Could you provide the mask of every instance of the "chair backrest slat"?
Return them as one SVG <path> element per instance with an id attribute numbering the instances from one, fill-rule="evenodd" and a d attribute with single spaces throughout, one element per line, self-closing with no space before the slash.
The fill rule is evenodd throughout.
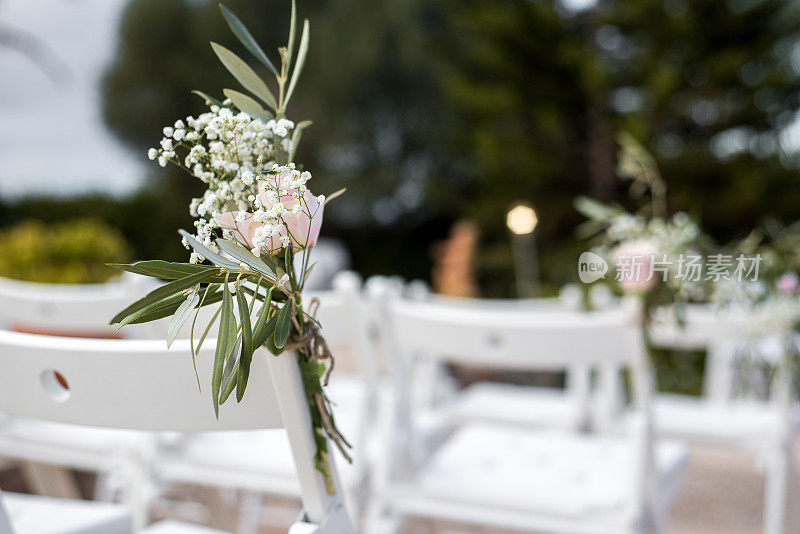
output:
<path id="1" fill-rule="evenodd" d="M 206 340 L 196 359 L 200 388 L 195 374 L 188 340 L 176 340 L 168 350 L 164 340 L 112 340 L 65 338 L 0 331 L 0 412 L 54 421 L 106 427 L 148 430 L 195 431 L 270 428 L 282 426 L 275 400 L 275 395 L 264 360 L 268 354 L 260 350 L 254 359 L 247 394 L 241 403 L 237 404 L 234 397 L 221 407 L 219 421 L 215 418 L 209 389 L 216 340 Z"/>
<path id="2" fill-rule="evenodd" d="M 108 325 L 108 319 L 157 284 L 141 277 L 133 278 L 124 275 L 120 280 L 101 284 L 47 284 L 14 280 L 0 277 L 0 317 L 16 326 L 46 330 L 85 332 L 114 332 L 116 328 Z"/>
<path id="3" fill-rule="evenodd" d="M 395 301 L 390 308 L 392 327 L 400 349 L 425 357 L 438 359 L 454 363 L 475 364 L 483 367 L 515 369 L 562 369 L 581 364 L 594 365 L 610 362 L 632 366 L 642 355 L 641 329 L 636 325 L 634 308 L 627 307 L 612 311 L 588 312 L 492 309 L 482 309 L 478 307 L 449 306 L 433 302 Z"/>

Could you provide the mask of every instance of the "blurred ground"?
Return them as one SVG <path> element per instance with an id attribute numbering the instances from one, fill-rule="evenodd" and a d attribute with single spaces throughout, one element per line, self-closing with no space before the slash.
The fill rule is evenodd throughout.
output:
<path id="1" fill-rule="evenodd" d="M 762 532 L 763 487 L 764 479 L 752 457 L 748 455 L 711 448 L 693 447 L 686 483 L 673 508 L 672 519 L 673 532 L 677 534 L 709 534 L 717 532 L 728 534 L 753 534 Z"/>

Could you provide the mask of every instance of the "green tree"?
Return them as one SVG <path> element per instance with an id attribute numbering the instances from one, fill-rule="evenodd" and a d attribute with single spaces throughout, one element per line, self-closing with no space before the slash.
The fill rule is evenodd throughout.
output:
<path id="1" fill-rule="evenodd" d="M 503 215 L 515 198 L 533 202 L 540 215 L 539 237 L 544 245 L 547 277 L 558 282 L 572 278 L 574 243 L 568 235 L 579 219 L 570 206 L 575 194 L 588 194 L 626 202 L 625 191 L 613 178 L 616 131 L 629 130 L 655 154 L 668 183 L 671 207 L 697 213 L 710 231 L 722 240 L 743 235 L 767 213 L 786 219 L 800 218 L 800 194 L 797 165 L 778 143 L 781 131 L 795 118 L 800 96 L 798 29 L 800 25 L 800 6 L 793 1 L 729 0 L 602 0 L 589 10 L 573 13 L 558 2 L 507 0 L 492 2 L 443 0 L 442 7 L 452 15 L 446 46 L 450 70 L 444 84 L 463 123 L 455 131 L 454 146 L 470 156 L 472 173 L 468 177 L 470 196 L 451 199 L 476 217 L 489 238 L 484 270 L 508 277 L 508 254 L 503 247 Z"/>
<path id="2" fill-rule="evenodd" d="M 580 248 L 572 232 L 581 219 L 571 205 L 579 193 L 627 203 L 625 186 L 614 179 L 616 132 L 627 129 L 655 155 L 668 186 L 670 207 L 694 212 L 713 235 L 724 240 L 743 235 L 767 213 L 787 221 L 800 218 L 797 161 L 778 144 L 782 129 L 796 117 L 800 93 L 798 84 L 800 8 L 793 0 L 602 0 L 588 10 L 573 13 L 557 0 L 459 0 L 370 2 L 366 0 L 312 0 L 299 2 L 301 16 L 311 18 L 311 47 L 306 69 L 289 113 L 293 119 L 313 119 L 316 123 L 306 132 L 297 157 L 312 171 L 321 193 L 347 186 L 350 190 L 326 211 L 325 234 L 345 238 L 359 270 L 427 277 L 430 269 L 429 244 L 445 235 L 448 224 L 461 217 L 477 221 L 482 231 L 479 265 L 486 294 L 507 294 L 512 276 L 510 245 L 504 223 L 506 210 L 518 199 L 533 203 L 541 220 L 537 231 L 545 279 L 558 283 L 573 279 L 575 257 Z M 202 112 L 203 102 L 188 91 L 198 88 L 215 95 L 235 84 L 212 53 L 207 41 L 216 40 L 259 66 L 228 32 L 214 2 L 200 3 L 183 0 L 132 0 L 122 21 L 119 53 L 106 78 L 106 117 L 113 130 L 141 153 L 158 142 L 161 127 L 184 115 Z M 247 24 L 267 50 L 274 50 L 283 39 L 289 11 L 288 0 L 229 0 L 228 4 Z M 183 213 L 196 185 L 191 178 L 153 167 L 153 184 L 177 213 Z"/>

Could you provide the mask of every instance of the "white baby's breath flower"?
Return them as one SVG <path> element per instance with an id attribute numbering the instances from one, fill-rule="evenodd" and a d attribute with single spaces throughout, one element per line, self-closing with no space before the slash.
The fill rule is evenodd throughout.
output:
<path id="1" fill-rule="evenodd" d="M 305 184 L 312 177 L 309 171 L 299 171 L 294 163 L 279 165 L 275 160 L 277 154 L 291 153 L 295 148 L 290 138 L 296 123 L 284 118 L 266 121 L 252 118 L 246 113 L 232 110 L 232 104 L 227 101 L 223 107 L 208 104 L 210 110 L 195 117 L 190 116 L 164 128 L 159 147 L 148 150 L 148 157 L 163 167 L 170 163 L 183 164 L 190 173 L 207 185 L 207 189 L 202 196 L 191 201 L 188 212 L 197 219 L 195 224 L 198 241 L 216 253 L 215 240 L 221 236 L 227 238 L 233 237 L 232 229 L 222 229 L 215 218 L 226 213 L 239 212 L 235 218 L 236 223 L 258 223 L 259 227 L 251 230 L 248 238 L 254 253 L 275 252 L 276 247 L 291 247 L 292 241 L 282 218 L 308 211 L 308 189 Z M 191 261 L 204 261 L 195 251 Z"/>
<path id="2" fill-rule="evenodd" d="M 246 185 L 251 185 L 254 183 L 255 177 L 254 173 L 248 168 L 243 168 L 241 172 L 240 177 L 241 181 Z"/>

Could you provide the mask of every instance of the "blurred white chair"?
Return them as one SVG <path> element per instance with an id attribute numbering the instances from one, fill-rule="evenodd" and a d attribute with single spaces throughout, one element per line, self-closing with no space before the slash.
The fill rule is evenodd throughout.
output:
<path id="1" fill-rule="evenodd" d="M 354 446 L 354 458 L 352 466 L 343 461 L 337 453 L 331 454 L 339 463 L 343 486 L 348 494 L 353 517 L 357 522 L 367 491 L 369 456 L 368 431 L 374 431 L 378 382 L 367 326 L 369 322 L 360 292 L 361 281 L 354 272 L 341 272 L 334 278 L 332 291 L 309 293 L 303 295 L 306 308 L 313 311 L 312 300 L 318 300 L 317 319 L 322 326 L 322 332 L 335 359 L 335 369 L 326 393 L 333 402 L 337 424 Z M 243 490 L 247 495 L 240 517 L 239 532 L 254 532 L 258 530 L 262 496 L 300 498 L 300 488 L 298 478 L 291 468 L 291 451 L 285 435 L 269 431 L 256 432 L 222 432 L 186 434 L 164 442 L 156 458 L 154 473 L 159 482 L 167 485 L 185 483 L 214 488 Z M 269 449 L 269 456 L 258 453 Z"/>
<path id="2" fill-rule="evenodd" d="M 289 533 L 341 533 L 353 531 L 345 508 L 336 465 L 331 465 L 337 495 L 329 495 L 313 461 L 316 447 L 299 369 L 292 353 L 276 357 L 259 348 L 253 361 L 248 393 L 242 402 L 225 404 L 217 421 L 207 394 L 198 392 L 195 375 L 189 359 L 189 340 L 178 340 L 168 350 L 162 340 L 106 340 L 63 338 L 0 331 L 0 410 L 15 415 L 74 424 L 153 431 L 190 432 L 220 430 L 250 430 L 285 427 L 297 474 L 304 511 Z M 210 384 L 215 348 L 214 340 L 208 340 L 196 358 L 201 383 Z M 143 484 L 129 502 L 142 510 L 148 498 L 147 489 Z M 261 454 L 268 456 L 270 451 L 262 449 Z M 13 508 L 9 515 L 15 517 Z"/>
<path id="3" fill-rule="evenodd" d="M 381 320 L 387 351 L 391 351 L 396 390 L 393 432 L 377 484 L 379 497 L 371 513 L 371 533 L 394 531 L 408 517 L 421 517 L 540 532 L 575 533 L 664 532 L 669 505 L 679 488 L 687 454 L 681 444 L 653 444 L 649 406 L 651 386 L 640 329 L 635 325 L 635 310 L 623 309 L 607 312 L 557 314 L 442 305 L 437 302 L 417 302 L 388 298 Z M 415 365 L 428 359 L 514 370 L 564 370 L 577 363 L 592 366 L 611 361 L 630 369 L 636 400 L 637 425 L 629 437 L 591 436 L 577 432 L 475 423 L 464 424 L 426 457 L 415 457 L 411 451 L 416 431 L 409 404 L 409 379 Z"/>
<path id="4" fill-rule="evenodd" d="M 672 394 L 659 394 L 653 403 L 657 431 L 664 436 L 678 437 L 694 443 L 726 447 L 753 454 L 762 466 L 766 477 L 764 500 L 764 534 L 783 534 L 785 525 L 788 487 L 794 475 L 792 456 L 793 444 L 797 435 L 797 422 L 791 397 L 791 378 L 781 364 L 784 354 L 785 336 L 780 335 L 764 340 L 747 340 L 747 315 L 742 312 L 720 312 L 708 306 L 694 305 L 686 308 L 684 325 L 679 325 L 674 317 L 662 311 L 656 314 L 651 336 L 652 344 L 660 348 L 707 351 L 703 397 Z M 777 370 L 773 375 L 769 399 L 736 398 L 737 367 L 743 358 L 752 357 L 754 353 L 769 355 Z"/>
<path id="5" fill-rule="evenodd" d="M 313 291 L 330 290 L 337 274 L 350 268 L 350 255 L 343 242 L 337 239 L 329 238 L 320 238 L 314 247 L 306 250 L 310 253 L 308 268 L 313 264 L 313 269 L 304 285 L 305 290 Z M 306 252 L 298 252 L 295 261 L 298 277 L 303 263 L 302 257 Z"/>
<path id="6" fill-rule="evenodd" d="M 6 323 L 8 328 L 23 331 L 80 337 L 119 337 L 118 327 L 109 324 L 110 318 L 133 301 L 157 285 L 152 279 L 124 273 L 107 283 L 89 284 L 50 284 L 15 280 L 0 277 L 0 318 Z"/>
<path id="7" fill-rule="evenodd" d="M 0 534 L 12 534 L 16 532 L 23 534 L 127 534 L 132 532 L 131 515 L 124 505 L 67 499 L 60 499 L 35 495 L 7 493 L 0 492 Z"/>
<path id="8" fill-rule="evenodd" d="M 589 419 L 591 387 L 590 369 L 580 361 L 566 367 L 564 387 L 542 387 L 487 381 L 478 381 L 458 390 L 453 384 L 443 387 L 449 381 L 442 361 L 431 360 L 419 366 L 418 371 L 424 376 L 416 381 L 421 391 L 414 396 L 419 400 L 415 410 L 430 428 L 432 434 L 451 425 L 467 421 L 504 422 L 515 425 L 581 428 L 587 426 Z M 512 314 L 516 312 L 571 313 L 577 312 L 581 305 L 581 295 L 576 293 L 574 287 L 569 287 L 557 297 L 528 299 L 491 299 L 463 298 L 431 295 L 421 300 L 460 310 L 471 310 L 477 313 L 484 311 L 494 311 Z"/>

